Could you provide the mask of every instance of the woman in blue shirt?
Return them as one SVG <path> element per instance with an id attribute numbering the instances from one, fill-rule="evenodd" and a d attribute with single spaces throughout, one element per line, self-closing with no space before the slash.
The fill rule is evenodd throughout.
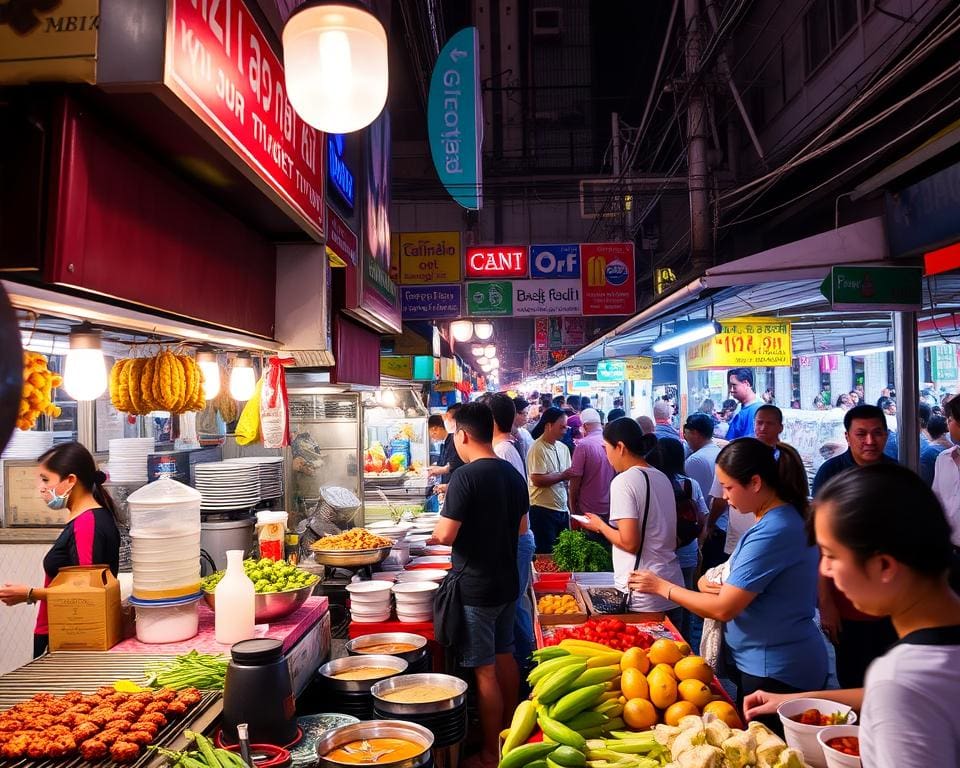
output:
<path id="1" fill-rule="evenodd" d="M 731 574 L 723 585 L 700 580 L 699 592 L 674 586 L 645 571 L 634 572 L 628 584 L 634 590 L 658 594 L 703 617 L 726 622 L 725 639 L 738 691 L 738 705 L 746 695 L 760 688 L 768 691 L 789 692 L 823 687 L 828 676 L 826 647 L 814 620 L 817 597 L 818 551 L 811 545 L 805 529 L 805 517 L 808 503 L 801 459 L 794 449 L 781 443 L 777 459 L 772 449 L 754 438 L 741 438 L 730 443 L 718 454 L 716 472 L 728 503 L 742 514 L 752 514 L 757 522 L 745 533 L 731 557 Z M 780 728 L 775 716 L 769 725 Z"/>

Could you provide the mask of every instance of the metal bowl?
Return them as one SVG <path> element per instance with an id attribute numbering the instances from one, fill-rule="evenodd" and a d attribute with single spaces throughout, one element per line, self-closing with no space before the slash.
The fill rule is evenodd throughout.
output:
<path id="1" fill-rule="evenodd" d="M 345 763 L 330 759 L 325 756 L 335 749 L 355 741 L 376 738 L 398 738 L 410 741 L 423 747 L 422 753 L 401 761 L 375 763 L 378 768 L 417 768 L 430 762 L 434 736 L 428 729 L 417 724 L 403 721 L 383 720 L 370 720 L 333 729 L 323 734 L 317 743 L 317 754 L 320 765 L 326 768 L 341 768 L 348 765 L 354 768 L 358 763 Z"/>
<path id="2" fill-rule="evenodd" d="M 346 692 L 368 692 L 375 683 L 406 671 L 408 666 L 406 661 L 395 656 L 373 654 L 342 657 L 329 662 L 320 667 L 318 671 L 325 684 L 331 689 Z M 350 670 L 363 667 L 381 667 L 392 670 L 389 674 L 378 677 L 360 680 L 353 680 L 337 679 L 335 675 Z"/>
<path id="3" fill-rule="evenodd" d="M 358 567 L 377 564 L 385 560 L 391 550 L 392 546 L 385 546 L 374 549 L 366 550 L 329 550 L 311 549 L 314 554 L 316 562 L 325 565 L 336 567 Z"/>
<path id="4" fill-rule="evenodd" d="M 277 620 L 287 616 L 299 609 L 311 595 L 319 580 L 294 590 L 280 592 L 255 594 L 255 622 L 259 624 Z M 203 598 L 211 610 L 215 611 L 215 596 L 213 591 L 203 591 Z"/>
<path id="5" fill-rule="evenodd" d="M 431 714 L 456 709 L 464 704 L 468 686 L 466 682 L 454 676 L 435 673 L 420 673 L 385 679 L 375 684 L 371 690 L 378 710 L 398 715 Z M 450 697 L 436 701 L 412 703 L 399 702 L 382 698 L 388 693 L 418 685 L 433 685 L 442 686 L 451 690 Z"/>
<path id="6" fill-rule="evenodd" d="M 395 632 L 391 633 L 378 633 L 360 636 L 347 642 L 346 649 L 350 655 L 368 656 L 372 655 L 363 648 L 384 643 L 401 643 L 413 645 L 414 649 L 410 651 L 405 651 L 388 655 L 402 659 L 409 664 L 418 661 L 425 651 L 427 640 L 422 636 L 410 633 Z M 383 655 L 379 651 L 377 655 Z"/>

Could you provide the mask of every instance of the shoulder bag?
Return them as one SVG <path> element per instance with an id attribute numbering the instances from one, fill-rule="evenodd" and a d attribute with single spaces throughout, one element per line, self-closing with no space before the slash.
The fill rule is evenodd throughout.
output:
<path id="1" fill-rule="evenodd" d="M 634 566 L 634 570 L 638 569 L 642 556 L 644 546 L 647 523 L 649 517 L 650 497 L 651 493 L 649 476 L 640 468 L 641 473 L 644 477 L 646 484 L 644 508 L 643 512 L 644 516 L 641 528 L 641 539 L 639 548 L 637 552 Z M 629 589 L 623 594 L 618 612 L 622 614 L 629 612 L 630 597 L 633 592 Z"/>
<path id="2" fill-rule="evenodd" d="M 454 573 L 449 571 L 447 577 L 442 580 L 439 587 L 434 596 L 434 634 L 436 642 L 443 646 L 449 647 L 457 645 L 460 640 L 463 627 L 463 607 L 460 591 L 460 580 L 464 571 Z"/>

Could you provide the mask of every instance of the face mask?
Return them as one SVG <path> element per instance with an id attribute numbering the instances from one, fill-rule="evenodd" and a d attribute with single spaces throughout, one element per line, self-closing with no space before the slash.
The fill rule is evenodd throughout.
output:
<path id="1" fill-rule="evenodd" d="M 48 507 L 52 510 L 62 510 L 66 505 L 67 500 L 72 490 L 72 487 L 62 495 L 58 495 L 55 489 L 50 489 L 51 498 L 46 502 Z"/>

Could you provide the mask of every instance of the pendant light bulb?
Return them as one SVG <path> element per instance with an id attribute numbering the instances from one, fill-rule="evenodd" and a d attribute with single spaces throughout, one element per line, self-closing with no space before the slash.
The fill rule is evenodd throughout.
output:
<path id="1" fill-rule="evenodd" d="M 488 358 L 492 358 L 496 356 L 496 346 L 492 344 L 488 344 L 484 349 L 484 355 Z"/>
<path id="2" fill-rule="evenodd" d="M 243 402 L 248 401 L 253 395 L 256 384 L 256 379 L 251 358 L 248 353 L 240 353 L 234 360 L 230 376 L 230 394 L 233 399 Z"/>
<path id="3" fill-rule="evenodd" d="M 393 408 L 397 406 L 397 398 L 393 388 L 387 388 L 383 393 L 381 400 L 382 406 Z"/>
<path id="4" fill-rule="evenodd" d="M 492 337 L 494 330 L 493 324 L 490 322 L 485 321 L 474 324 L 473 330 L 477 338 L 484 341 Z"/>
<path id="5" fill-rule="evenodd" d="M 450 328 L 451 333 L 454 339 L 459 342 L 467 342 L 473 337 L 474 331 L 474 324 L 469 320 L 458 320 L 451 323 Z"/>
<path id="6" fill-rule="evenodd" d="M 203 390 L 205 399 L 210 400 L 216 397 L 219 393 L 221 389 L 220 370 L 217 355 L 212 349 L 205 348 L 198 351 L 196 355 L 196 362 L 203 375 Z"/>
<path id="7" fill-rule="evenodd" d="M 64 368 L 64 389 L 71 398 L 77 401 L 88 401 L 97 399 L 107 389 L 107 375 L 106 366 L 102 350 L 101 333 L 85 324 L 70 333 L 68 350 Z"/>

